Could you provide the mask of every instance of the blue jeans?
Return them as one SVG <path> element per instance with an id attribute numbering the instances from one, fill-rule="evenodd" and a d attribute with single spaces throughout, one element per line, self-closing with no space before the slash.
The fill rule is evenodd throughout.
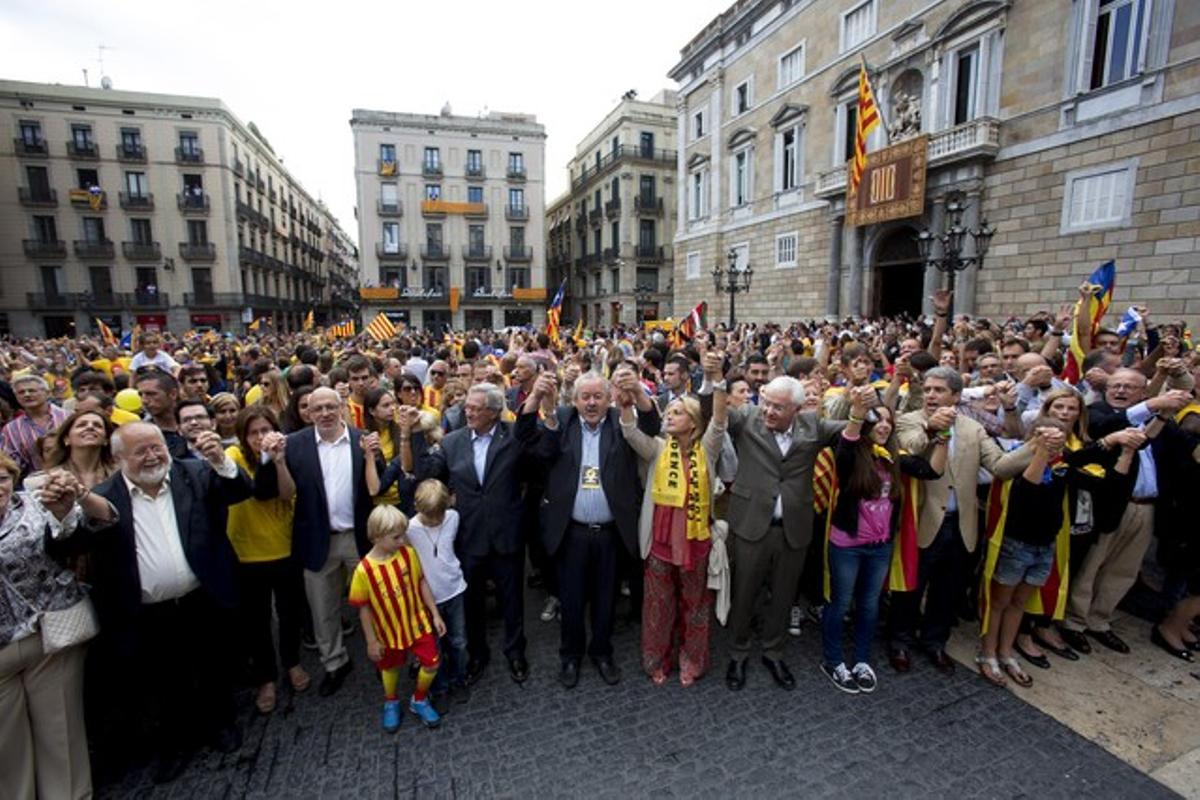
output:
<path id="1" fill-rule="evenodd" d="M 869 664 L 871 644 L 879 614 L 879 600 L 892 555 L 892 542 L 851 547 L 841 547 L 830 545 L 828 558 L 831 581 L 831 599 L 822 613 L 823 656 L 827 665 L 833 667 L 845 661 L 842 644 L 843 630 L 843 618 L 849 609 L 853 598 L 856 609 L 854 623 L 854 658 L 848 666 L 861 662 Z"/>
<path id="2" fill-rule="evenodd" d="M 446 627 L 446 633 L 439 641 L 441 664 L 431 688 L 431 693 L 438 694 L 448 692 L 452 687 L 457 688 L 466 684 L 467 642 L 465 618 L 465 592 L 436 605 Z"/>

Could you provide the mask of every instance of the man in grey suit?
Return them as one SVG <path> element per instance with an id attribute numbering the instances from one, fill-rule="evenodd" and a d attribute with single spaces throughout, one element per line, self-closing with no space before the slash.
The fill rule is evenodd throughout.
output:
<path id="1" fill-rule="evenodd" d="M 763 614 L 761 629 L 762 662 L 781 689 L 792 690 L 796 681 L 781 657 L 789 613 L 813 531 L 813 463 L 821 449 L 834 443 L 845 423 L 823 420 L 814 412 L 799 412 L 806 398 L 802 384 L 792 377 L 778 376 L 760 390 L 760 403 L 729 410 L 729 432 L 737 451 L 739 465 L 732 489 L 728 517 L 731 534 L 732 601 L 728 625 L 733 635 L 725 683 L 730 690 L 743 689 L 752 636 L 751 623 L 764 582 L 770 589 L 770 599 Z M 722 378 L 720 356 L 710 352 L 704 357 L 705 381 L 701 394 Z"/>

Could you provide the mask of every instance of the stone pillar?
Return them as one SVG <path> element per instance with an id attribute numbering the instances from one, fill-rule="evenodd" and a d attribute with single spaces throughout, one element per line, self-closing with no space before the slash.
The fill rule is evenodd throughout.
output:
<path id="1" fill-rule="evenodd" d="M 688 178 L 686 164 L 686 152 L 688 140 L 688 123 L 690 111 L 688 107 L 686 98 L 681 93 L 677 98 L 677 128 L 676 199 L 676 235 L 682 235 L 685 231 L 688 218 L 687 194 L 688 184 Z M 674 265 L 672 265 L 672 275 L 674 272 Z"/>
<path id="2" fill-rule="evenodd" d="M 863 279 L 863 258 L 865 231 L 863 226 L 857 226 L 852 229 L 852 237 L 848 299 L 846 313 L 855 316 L 861 315 L 862 311 Z"/>
<path id="3" fill-rule="evenodd" d="M 827 287 L 826 314 L 830 316 L 837 316 L 839 312 L 840 288 L 840 278 L 844 233 L 844 215 L 834 215 L 830 221 L 832 229 L 830 248 Z"/>
<path id="4" fill-rule="evenodd" d="M 922 313 L 929 316 L 934 313 L 931 297 L 937 289 L 942 287 L 942 273 L 934 267 L 925 266 L 922 302 Z M 928 223 L 930 232 L 936 236 L 943 231 L 945 224 L 945 200 L 944 196 L 937 196 L 932 202 L 930 215 Z M 942 254 L 942 245 L 936 238 L 931 247 L 931 257 L 940 258 Z"/>
<path id="5" fill-rule="evenodd" d="M 707 122 L 710 145 L 709 217 L 712 222 L 719 222 L 727 200 L 722 193 L 722 170 L 724 163 L 722 156 L 723 143 L 722 138 L 722 118 L 724 83 L 723 71 L 719 71 L 711 81 L 713 89 L 710 99 L 710 118 Z"/>
<path id="6" fill-rule="evenodd" d="M 960 273 L 957 279 L 953 308 L 955 314 L 964 314 L 975 315 L 976 299 L 977 266 L 973 265 Z M 980 224 L 982 195 L 980 190 L 976 188 L 969 191 L 966 196 L 966 207 L 963 214 L 963 225 L 968 231 L 977 229 Z M 963 247 L 963 257 L 974 257 L 976 251 L 974 238 L 968 234 L 964 236 Z"/>

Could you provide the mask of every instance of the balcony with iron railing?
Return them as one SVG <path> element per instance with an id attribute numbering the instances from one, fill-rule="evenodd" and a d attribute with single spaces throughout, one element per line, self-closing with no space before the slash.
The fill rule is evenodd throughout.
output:
<path id="1" fill-rule="evenodd" d="M 197 194 L 190 192 L 184 192 L 177 195 L 177 202 L 178 210 L 185 214 L 208 214 L 210 210 L 210 199 L 208 195 L 203 193 Z"/>
<path id="2" fill-rule="evenodd" d="M 127 145 L 123 143 L 116 144 L 116 156 L 119 161 L 129 163 L 145 163 L 147 160 L 147 155 L 145 147 L 140 144 L 133 144 Z"/>
<path id="3" fill-rule="evenodd" d="M 675 165 L 677 153 L 673 150 L 646 148 L 621 144 L 602 155 L 599 165 L 594 163 L 583 168 L 578 175 L 572 178 L 572 190 L 577 189 L 608 170 L 622 160 L 633 160 L 654 162 L 663 164 Z"/>
<path id="4" fill-rule="evenodd" d="M 197 147 L 193 148 L 175 147 L 175 158 L 177 163 L 186 164 L 201 164 L 205 161 L 203 149 Z"/>
<path id="5" fill-rule="evenodd" d="M 161 247 L 159 242 L 148 242 L 124 241 L 122 244 L 122 251 L 125 258 L 132 261 L 157 261 L 161 259 Z"/>
<path id="6" fill-rule="evenodd" d="M 375 255 L 382 261 L 403 261 L 408 259 L 408 244 L 400 243 L 375 242 Z"/>
<path id="7" fill-rule="evenodd" d="M 24 253 L 31 258 L 62 258 L 66 256 L 67 250 L 65 240 L 24 239 L 23 244 Z"/>
<path id="8" fill-rule="evenodd" d="M 95 141 L 89 141 L 77 142 L 74 140 L 68 140 L 66 147 L 69 157 L 79 160 L 97 160 L 99 157 L 99 151 Z"/>
<path id="9" fill-rule="evenodd" d="M 103 191 L 95 193 L 87 189 L 73 189 L 69 191 L 69 200 L 71 205 L 76 208 L 92 210 L 104 210 L 108 208 L 107 197 L 107 193 Z"/>
<path id="10" fill-rule="evenodd" d="M 397 200 L 393 202 L 387 203 L 380 199 L 377 202 L 377 213 L 382 217 L 400 217 L 403 213 L 403 207 L 401 201 Z"/>
<path id="11" fill-rule="evenodd" d="M 149 308 L 164 309 L 169 307 L 169 294 L 156 291 L 151 291 L 143 289 L 119 295 L 123 305 L 135 308 Z"/>
<path id="12" fill-rule="evenodd" d="M 240 293 L 225 293 L 208 290 L 184 294 L 184 305 L 189 308 L 239 308 L 244 306 L 244 296 Z"/>
<path id="13" fill-rule="evenodd" d="M 245 175 L 245 171 L 244 164 L 239 159 L 235 158 L 232 165 L 232 169 L 235 175 L 242 179 Z"/>
<path id="14" fill-rule="evenodd" d="M 469 262 L 490 262 L 493 251 L 493 247 L 486 245 L 471 245 L 469 244 L 462 247 L 462 253 L 464 261 Z"/>
<path id="15" fill-rule="evenodd" d="M 637 195 L 635 198 L 635 213 L 642 216 L 652 216 L 661 217 L 664 213 L 664 207 L 663 198 L 650 196 Z"/>
<path id="16" fill-rule="evenodd" d="M 422 163 L 422 176 L 434 178 L 443 176 L 443 168 L 441 162 L 433 162 L 427 161 Z"/>
<path id="17" fill-rule="evenodd" d="M 616 197 L 604 203 L 605 216 L 610 219 L 616 218 L 620 216 L 621 202 L 620 197 Z"/>
<path id="18" fill-rule="evenodd" d="M 597 225 L 603 220 L 603 209 L 598 207 L 588 212 L 588 223 L 592 225 Z"/>
<path id="19" fill-rule="evenodd" d="M 216 248 L 214 243 L 210 242 L 200 242 L 196 243 L 188 242 L 179 242 L 179 249 L 180 257 L 189 261 L 214 261 L 216 258 Z"/>
<path id="20" fill-rule="evenodd" d="M 57 309 L 67 309 L 74 308 L 79 300 L 75 293 L 58 292 L 50 292 L 46 293 L 27 293 L 27 305 L 34 310 Z"/>
<path id="21" fill-rule="evenodd" d="M 603 259 L 606 264 L 616 264 L 620 258 L 620 251 L 619 247 L 608 247 L 603 249 Z"/>
<path id="22" fill-rule="evenodd" d="M 74 240 L 73 247 L 76 256 L 82 259 L 103 259 L 110 260 L 114 257 L 115 249 L 112 240 L 100 239 L 92 240 L 86 239 L 84 240 Z"/>
<path id="23" fill-rule="evenodd" d="M 45 141 L 39 138 L 35 140 L 29 141 L 22 137 L 16 137 L 14 140 L 14 151 L 19 156 L 44 158 L 48 156 L 48 147 Z"/>
<path id="24" fill-rule="evenodd" d="M 18 187 L 18 194 L 20 203 L 25 206 L 30 207 L 44 208 L 57 206 L 57 192 L 53 189 L 48 189 L 36 191 L 28 187 Z"/>
<path id="25" fill-rule="evenodd" d="M 487 219 L 489 216 L 489 207 L 487 203 L 481 202 L 470 202 L 464 205 L 463 214 L 465 218 L 472 219 Z"/>
<path id="26" fill-rule="evenodd" d="M 667 252 L 665 246 L 639 244 L 635 250 L 635 256 L 640 263 L 661 264 L 667 259 Z"/>
<path id="27" fill-rule="evenodd" d="M 524 262 L 531 261 L 533 257 L 533 247 L 528 245 L 518 246 L 509 245 L 504 247 L 504 257 L 506 261 L 515 262 Z"/>
<path id="28" fill-rule="evenodd" d="M 154 195 L 150 193 L 132 194 L 122 190 L 119 194 L 119 203 L 122 209 L 138 211 L 151 211 L 155 208 L 154 199 Z"/>
<path id="29" fill-rule="evenodd" d="M 525 182 L 527 178 L 527 169 L 522 165 L 512 165 L 510 164 L 506 171 L 506 177 L 508 181 L 515 182 Z"/>
<path id="30" fill-rule="evenodd" d="M 529 219 L 529 207 L 526 205 L 505 205 L 505 219 L 511 221 L 525 221 Z"/>
<path id="31" fill-rule="evenodd" d="M 582 214 L 574 219 L 574 227 L 577 232 L 582 232 L 586 231 L 588 224 L 587 218 Z"/>
<path id="32" fill-rule="evenodd" d="M 486 170 L 482 164 L 473 165 L 469 164 L 465 167 L 465 171 L 464 175 L 467 180 L 482 180 L 486 179 Z"/>
<path id="33" fill-rule="evenodd" d="M 108 310 L 119 309 L 123 307 L 124 301 L 120 294 L 113 292 L 111 288 L 98 292 L 89 291 L 79 294 L 79 301 L 80 307 L 89 310 Z"/>
<path id="34" fill-rule="evenodd" d="M 421 245 L 420 253 L 422 260 L 429 261 L 447 261 L 449 258 L 449 250 L 442 243 L 427 243 Z"/>

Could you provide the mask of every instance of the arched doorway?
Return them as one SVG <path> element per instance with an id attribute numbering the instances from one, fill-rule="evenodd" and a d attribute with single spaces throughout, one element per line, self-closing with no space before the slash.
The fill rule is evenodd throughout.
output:
<path id="1" fill-rule="evenodd" d="M 893 316 L 906 313 L 914 318 L 921 313 L 924 275 L 924 267 L 915 238 L 917 232 L 910 227 L 904 226 L 887 233 L 874 249 L 872 261 L 873 275 L 872 309 L 875 316 Z"/>

